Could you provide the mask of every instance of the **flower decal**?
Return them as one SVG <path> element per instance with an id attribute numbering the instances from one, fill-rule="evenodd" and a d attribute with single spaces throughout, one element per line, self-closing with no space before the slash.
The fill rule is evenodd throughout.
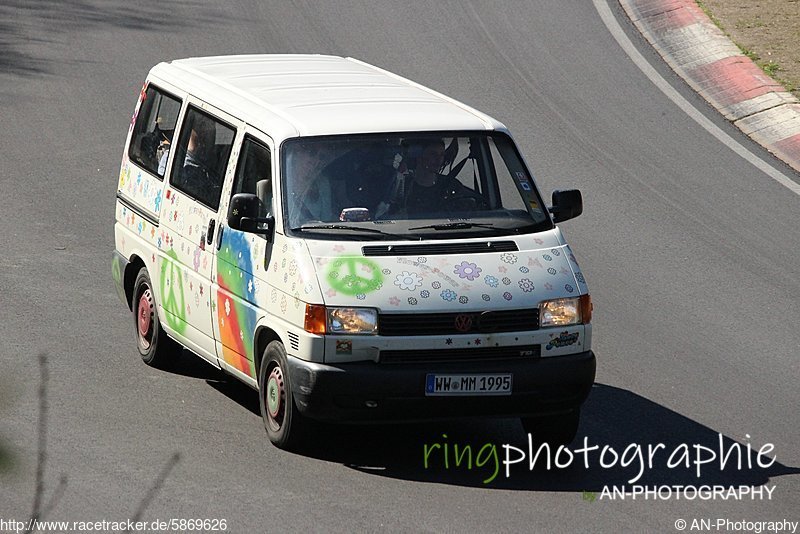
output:
<path id="1" fill-rule="evenodd" d="M 397 275 L 395 280 L 394 285 L 398 286 L 402 290 L 413 291 L 422 285 L 422 278 L 418 274 L 405 271 L 401 272 L 403 273 Z"/>
<path id="2" fill-rule="evenodd" d="M 410 305 L 416 305 L 418 302 L 416 298 L 414 297 L 409 297 L 407 300 Z"/>
<path id="3" fill-rule="evenodd" d="M 420 292 L 420 296 L 423 298 L 427 298 L 430 296 L 430 292 L 427 290 L 423 290 Z"/>
<path id="4" fill-rule="evenodd" d="M 512 300 L 513 297 L 511 293 L 510 292 L 506 292 L 503 294 L 503 298 L 508 301 Z"/>
<path id="5" fill-rule="evenodd" d="M 478 267 L 475 263 L 470 263 L 466 261 L 462 261 L 460 265 L 455 265 L 454 273 L 459 275 L 460 278 L 465 279 L 472 281 L 479 277 L 482 269 Z"/>
<path id="6" fill-rule="evenodd" d="M 483 294 L 482 297 L 483 300 L 488 302 L 489 301 L 490 301 L 491 296 L 487 294 Z"/>
<path id="7" fill-rule="evenodd" d="M 457 298 L 457 294 L 453 291 L 449 289 L 446 289 L 440 293 L 442 299 L 449 302 L 453 301 Z"/>
<path id="8" fill-rule="evenodd" d="M 529 272 L 529 268 L 525 266 L 523 266 L 519 268 L 519 271 L 524 274 L 528 273 Z"/>
<path id="9" fill-rule="evenodd" d="M 512 264 L 516 263 L 518 259 L 516 255 L 509 253 L 503 253 L 501 256 L 501 260 L 506 263 Z"/>
<path id="10" fill-rule="evenodd" d="M 521 280 L 518 283 L 519 287 L 525 292 L 530 292 L 534 290 L 535 288 L 533 282 L 529 279 L 526 278 Z"/>
<path id="11" fill-rule="evenodd" d="M 469 299 L 468 298 L 467 296 L 463 296 L 459 297 L 459 302 L 462 304 L 467 304 Z"/>
<path id="12" fill-rule="evenodd" d="M 199 247 L 195 249 L 193 260 L 193 266 L 195 271 L 198 271 L 200 266 L 201 252 L 200 248 Z"/>
<path id="13" fill-rule="evenodd" d="M 440 282 L 436 281 L 431 284 L 431 285 L 433 289 L 439 289 L 441 286 Z"/>
<path id="14" fill-rule="evenodd" d="M 391 297 L 389 300 L 389 304 L 393 306 L 399 306 L 400 302 L 400 300 L 396 297 Z"/>
<path id="15" fill-rule="evenodd" d="M 486 276 L 484 279 L 485 284 L 493 288 L 498 286 L 499 282 L 497 278 L 493 276 Z"/>

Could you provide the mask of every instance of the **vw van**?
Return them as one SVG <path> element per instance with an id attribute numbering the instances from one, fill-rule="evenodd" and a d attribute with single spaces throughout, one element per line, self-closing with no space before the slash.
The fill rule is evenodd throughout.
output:
<path id="1" fill-rule="evenodd" d="M 500 122 L 447 96 L 355 59 L 315 55 L 250 55 L 183 59 L 157 64 L 149 73 L 139 95 L 126 140 L 118 183 L 112 274 L 120 297 L 132 312 L 137 350 L 147 364 L 167 367 L 183 347 L 258 391 L 266 433 L 277 447 L 294 447 L 314 421 L 361 423 L 384 421 L 406 422 L 463 417 L 517 417 L 534 439 L 565 443 L 575 438 L 581 407 L 594 381 L 596 361 L 591 348 L 592 301 L 576 258 L 556 224 L 582 213 L 582 197 L 578 190 L 554 191 L 548 207 L 508 130 Z"/>

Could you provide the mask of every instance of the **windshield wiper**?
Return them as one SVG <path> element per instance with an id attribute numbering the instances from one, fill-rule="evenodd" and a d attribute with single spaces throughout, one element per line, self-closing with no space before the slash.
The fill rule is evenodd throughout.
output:
<path id="1" fill-rule="evenodd" d="M 457 230 L 475 228 L 475 227 L 482 228 L 494 229 L 494 224 L 490 223 L 453 222 L 452 222 L 450 223 L 436 224 L 417 227 L 409 228 L 409 231 L 414 230 L 424 229 L 445 230 Z"/>
<path id="2" fill-rule="evenodd" d="M 343 230 L 383 235 L 405 240 L 418 239 L 418 238 L 414 236 L 395 234 L 376 229 L 353 226 L 340 225 L 336 224 L 317 224 L 315 225 L 303 225 L 290 230 L 294 232 L 300 232 L 318 230 Z"/>

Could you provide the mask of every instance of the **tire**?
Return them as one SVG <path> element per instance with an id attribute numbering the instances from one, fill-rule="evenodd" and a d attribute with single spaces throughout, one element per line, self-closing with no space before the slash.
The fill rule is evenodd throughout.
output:
<path id="1" fill-rule="evenodd" d="M 580 420 L 580 407 L 572 411 L 560 414 L 534 417 L 524 417 L 520 419 L 524 430 L 531 435 L 533 442 L 541 444 L 546 442 L 552 446 L 557 445 L 566 445 L 572 442 L 577 434 Z"/>
<path id="2" fill-rule="evenodd" d="M 288 450 L 296 448 L 301 440 L 301 435 L 307 426 L 305 418 L 299 412 L 293 399 L 292 388 L 285 349 L 282 343 L 278 341 L 272 341 L 267 346 L 263 354 L 259 374 L 259 404 L 266 431 L 271 442 L 279 448 Z"/>
<path id="3" fill-rule="evenodd" d="M 175 362 L 176 352 L 176 343 L 167 336 L 160 324 L 157 311 L 157 303 L 155 299 L 155 290 L 145 267 L 142 267 L 138 273 L 134 284 L 132 305 L 134 324 L 134 331 L 137 342 L 137 347 L 142 360 L 147 364 L 154 367 L 164 368 Z"/>

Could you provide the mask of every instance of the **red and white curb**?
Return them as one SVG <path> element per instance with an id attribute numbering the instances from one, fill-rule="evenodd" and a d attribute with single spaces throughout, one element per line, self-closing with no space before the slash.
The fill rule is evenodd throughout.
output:
<path id="1" fill-rule="evenodd" d="M 693 0 L 619 0 L 622 7 L 637 28 L 676 73 L 713 106 L 745 133 L 796 170 L 800 172 L 800 101 L 767 75 L 737 48 L 707 16 Z"/>

